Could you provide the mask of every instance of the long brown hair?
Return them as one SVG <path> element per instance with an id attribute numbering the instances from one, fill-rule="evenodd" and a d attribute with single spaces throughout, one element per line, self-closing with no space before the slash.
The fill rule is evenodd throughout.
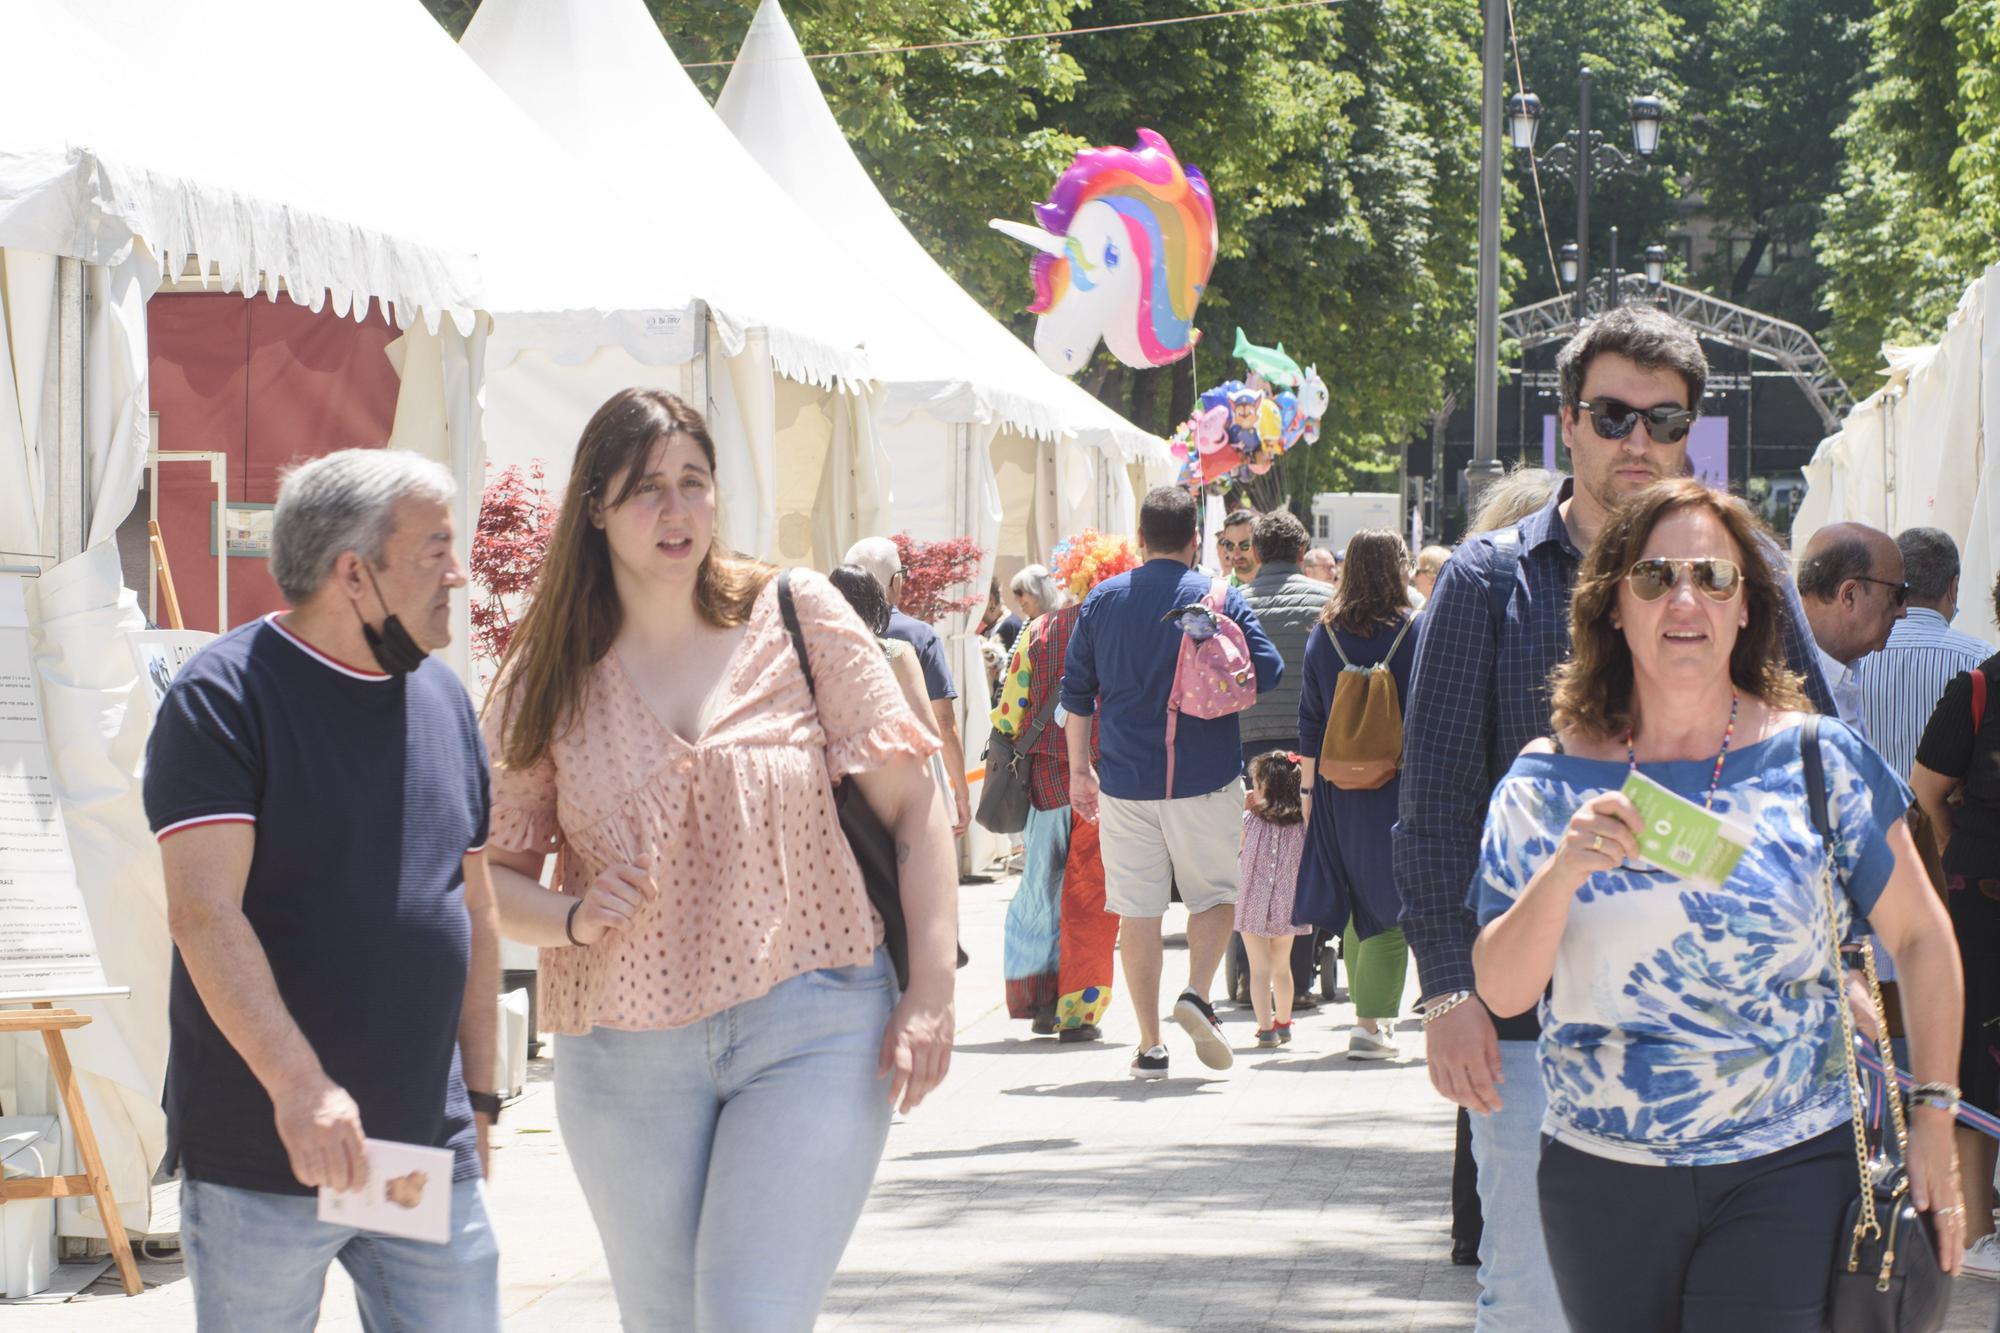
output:
<path id="1" fill-rule="evenodd" d="M 606 534 L 591 519 L 596 508 L 615 509 L 629 499 L 642 479 L 653 447 L 678 431 L 696 443 L 713 473 L 718 455 L 702 416 L 682 398 L 665 391 L 633 388 L 618 392 L 600 407 L 582 430 L 555 528 L 527 610 L 514 632 L 487 707 L 504 695 L 504 740 L 499 760 L 506 768 L 525 769 L 537 763 L 584 703 L 590 672 L 610 649 L 622 626 L 623 610 L 614 583 Z M 743 624 L 772 571 L 757 562 L 736 559 L 721 545 L 719 529 L 697 572 L 694 596 L 697 612 L 707 624 L 722 629 Z"/>
<path id="2" fill-rule="evenodd" d="M 1365 637 L 1381 626 L 1392 624 L 1411 611 L 1406 580 L 1409 564 L 1408 547 L 1397 533 L 1383 528 L 1358 531 L 1350 540 L 1342 562 L 1340 585 L 1321 613 L 1321 623 L 1331 631 L 1337 629 Z"/>
<path id="3" fill-rule="evenodd" d="M 1553 671 L 1553 725 L 1601 738 L 1620 734 L 1630 726 L 1635 669 L 1624 632 L 1610 623 L 1620 587 L 1660 522 L 1683 509 L 1703 509 L 1715 516 L 1728 532 L 1739 554 L 1748 618 L 1730 654 L 1729 674 L 1738 691 L 1759 697 L 1772 708 L 1811 711 L 1799 678 L 1784 664 L 1781 630 L 1787 613 L 1783 591 L 1767 557 L 1771 539 L 1744 501 L 1689 477 L 1652 483 L 1614 511 L 1581 562 L 1570 605 L 1571 656 Z"/>

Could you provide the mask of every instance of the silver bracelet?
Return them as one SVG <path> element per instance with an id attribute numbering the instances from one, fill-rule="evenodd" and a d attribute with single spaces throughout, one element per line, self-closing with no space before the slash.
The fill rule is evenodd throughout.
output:
<path id="1" fill-rule="evenodd" d="M 1437 1021 L 1460 1005 L 1473 998 L 1473 992 L 1469 990 L 1461 990 L 1449 994 L 1422 1009 L 1421 1014 L 1422 1021 L 1427 1026 Z"/>
<path id="2" fill-rule="evenodd" d="M 1924 1106 L 1942 1110 L 1953 1116 L 1957 1114 L 1961 1101 L 1961 1091 L 1957 1086 L 1942 1082 L 1927 1082 L 1914 1085 L 1909 1091 L 1908 1098 L 1911 1107 Z"/>

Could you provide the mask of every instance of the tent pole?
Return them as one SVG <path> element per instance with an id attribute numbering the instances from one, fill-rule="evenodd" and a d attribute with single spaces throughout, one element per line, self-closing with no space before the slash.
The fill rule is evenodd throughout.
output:
<path id="1" fill-rule="evenodd" d="M 44 547 L 53 553 L 53 563 L 70 559 L 83 551 L 89 537 L 85 526 L 86 458 L 83 416 L 84 392 L 84 273 L 81 260 L 65 257 L 58 259 L 57 451 L 52 465 L 44 470 L 46 529 L 55 539 Z"/>

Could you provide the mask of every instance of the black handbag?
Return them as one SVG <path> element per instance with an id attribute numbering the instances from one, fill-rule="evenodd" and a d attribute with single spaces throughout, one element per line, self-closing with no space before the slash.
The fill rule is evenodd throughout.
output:
<path id="1" fill-rule="evenodd" d="M 874 812 L 853 782 L 843 779 L 832 783 L 837 820 L 856 860 L 870 902 L 884 924 L 884 943 L 900 987 L 907 990 L 909 982 L 909 950 L 908 929 L 900 892 L 900 879 L 893 834 Z M 817 702 L 815 678 L 789 584 L 789 571 L 779 572 L 777 595 L 781 618 L 789 636 L 810 693 Z M 956 966 L 964 967 L 969 959 L 960 947 Z"/>
<path id="2" fill-rule="evenodd" d="M 996 834 L 1021 833 L 1026 827 L 1031 806 L 1028 772 L 1031 750 L 1047 728 L 1059 698 L 1059 689 L 1051 688 L 1031 722 L 1016 740 L 996 730 L 990 733 L 984 760 L 985 774 L 974 820 L 982 827 Z M 1030 633 L 1033 626 L 1022 628 L 1022 635 Z"/>
<path id="3" fill-rule="evenodd" d="M 1928 1214 L 1918 1211 L 1911 1197 L 1907 1167 L 1907 1131 L 1901 1091 L 1892 1087 L 1886 1099 L 1899 1151 L 1896 1161 L 1870 1154 L 1852 1014 L 1845 998 L 1832 864 L 1834 837 L 1829 817 L 1816 717 L 1809 717 L 1801 728 L 1802 761 L 1812 823 L 1828 848 L 1828 865 L 1823 875 L 1847 1082 L 1851 1101 L 1859 1183 L 1856 1199 L 1847 1206 L 1838 1239 L 1827 1304 L 1828 1328 L 1834 1333 L 1935 1333 L 1944 1323 L 1950 1304 L 1953 1280 L 1939 1267 L 1936 1232 Z M 1858 950 L 1873 1004 L 1882 1069 L 1896 1069 L 1871 945 L 1864 937 Z"/>

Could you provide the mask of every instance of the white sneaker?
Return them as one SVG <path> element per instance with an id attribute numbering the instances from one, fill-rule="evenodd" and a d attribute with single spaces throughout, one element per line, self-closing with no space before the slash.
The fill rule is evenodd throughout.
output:
<path id="1" fill-rule="evenodd" d="M 2000 1236 L 1990 1233 L 1981 1237 L 1963 1252 L 1961 1276 L 1983 1279 L 1989 1281 L 2000 1281 Z"/>
<path id="2" fill-rule="evenodd" d="M 1347 1052 L 1348 1060 L 1394 1060 L 1401 1054 L 1393 1039 L 1392 1029 L 1384 1023 L 1378 1032 L 1372 1033 L 1357 1026 L 1352 1031 Z"/>

